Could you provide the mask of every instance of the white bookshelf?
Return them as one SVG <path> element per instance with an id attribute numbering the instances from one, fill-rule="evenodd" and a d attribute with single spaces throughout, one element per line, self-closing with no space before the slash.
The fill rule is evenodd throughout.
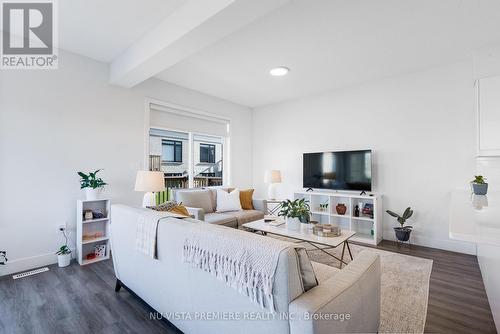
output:
<path id="1" fill-rule="evenodd" d="M 77 260 L 80 265 L 84 265 L 101 261 L 110 258 L 110 249 L 109 234 L 110 230 L 109 226 L 110 222 L 110 200 L 106 199 L 99 200 L 93 200 L 89 201 L 85 200 L 77 200 L 77 237 L 76 241 L 77 251 Z M 99 257 L 89 260 L 87 260 L 87 254 L 94 252 L 94 247 L 97 245 L 105 245 L 106 249 L 105 256 Z M 102 211 L 106 218 L 99 218 L 87 220 L 84 219 L 84 210 Z M 90 238 L 83 238 L 86 236 L 92 236 L 97 234 L 97 236 Z"/>
<path id="2" fill-rule="evenodd" d="M 311 192 L 298 192 L 294 193 L 294 198 L 299 199 L 304 198 L 309 202 L 311 213 L 311 219 L 323 224 L 331 224 L 339 226 L 342 229 L 357 232 L 350 240 L 361 243 L 376 245 L 382 240 L 382 195 L 359 195 L 347 193 L 313 191 Z M 373 218 L 362 215 L 362 207 L 360 207 L 360 217 L 354 217 L 354 211 L 355 205 L 373 204 Z M 338 203 L 343 203 L 347 208 L 345 215 L 337 214 L 336 207 Z M 321 211 L 318 205 L 328 203 L 328 207 L 326 211 Z"/>

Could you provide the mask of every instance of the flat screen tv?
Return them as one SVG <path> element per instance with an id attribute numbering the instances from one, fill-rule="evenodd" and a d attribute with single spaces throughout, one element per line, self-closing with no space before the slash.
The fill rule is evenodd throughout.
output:
<path id="1" fill-rule="evenodd" d="M 303 188 L 309 188 L 326 189 L 360 191 L 372 191 L 372 154 L 371 150 L 360 150 L 358 151 L 343 151 L 315 153 L 303 153 Z"/>

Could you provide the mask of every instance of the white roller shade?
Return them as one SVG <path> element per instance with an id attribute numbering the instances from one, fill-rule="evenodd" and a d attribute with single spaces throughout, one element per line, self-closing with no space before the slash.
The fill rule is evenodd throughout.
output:
<path id="1" fill-rule="evenodd" d="M 189 132 L 197 132 L 197 133 L 214 135 L 224 137 L 228 136 L 228 121 L 226 120 L 210 116 L 202 115 L 183 110 L 168 107 L 153 103 L 150 103 L 150 127 L 155 128 L 174 129 Z"/>

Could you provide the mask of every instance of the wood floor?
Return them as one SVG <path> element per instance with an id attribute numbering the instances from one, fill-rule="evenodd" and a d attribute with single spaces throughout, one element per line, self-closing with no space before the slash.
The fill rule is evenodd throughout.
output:
<path id="1" fill-rule="evenodd" d="M 12 280 L 10 275 L 0 278 L 0 333 L 165 333 L 179 333 L 174 327 L 163 321 L 150 319 L 151 309 L 138 298 L 123 289 L 118 293 L 114 292 L 115 280 L 111 260 L 81 267 L 74 263 L 70 267 L 61 269 L 56 266 L 50 266 L 50 271 L 38 275 L 17 280 Z M 383 241 L 377 248 L 434 260 L 430 282 L 429 301 L 425 331 L 431 333 L 496 333 L 492 315 L 490 310 L 476 257 L 467 255 L 417 246 L 399 248 L 395 242 Z"/>

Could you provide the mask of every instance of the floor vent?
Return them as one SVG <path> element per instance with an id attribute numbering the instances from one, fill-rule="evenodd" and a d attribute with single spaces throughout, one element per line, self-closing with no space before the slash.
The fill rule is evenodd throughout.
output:
<path id="1" fill-rule="evenodd" d="M 44 268 L 41 268 L 29 271 L 14 275 L 11 277 L 14 279 L 24 278 L 25 277 L 35 275 L 44 272 L 48 271 L 50 270 L 46 267 L 42 267 Z"/>

